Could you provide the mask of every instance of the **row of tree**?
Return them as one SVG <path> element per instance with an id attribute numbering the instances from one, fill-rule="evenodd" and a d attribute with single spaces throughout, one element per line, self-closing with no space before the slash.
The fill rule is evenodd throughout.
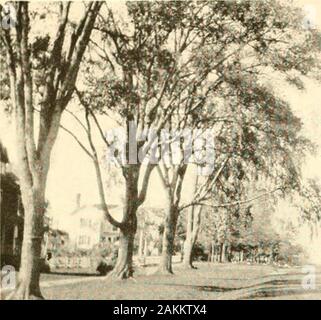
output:
<path id="1" fill-rule="evenodd" d="M 172 273 L 172 259 L 177 223 L 182 212 L 188 209 L 184 260 L 186 265 L 191 265 L 191 255 L 198 233 L 202 208 L 211 208 L 213 214 L 220 208 L 231 209 L 268 194 L 284 195 L 300 187 L 300 160 L 311 144 L 301 134 L 301 121 L 293 114 L 289 105 L 274 93 L 265 75 L 273 74 L 298 84 L 301 76 L 316 74 L 319 55 L 319 33 L 302 26 L 302 15 L 299 10 L 278 0 L 258 1 L 220 1 L 193 2 L 130 2 L 123 8 L 122 17 L 106 2 L 83 3 L 83 18 L 75 19 L 72 13 L 74 3 L 64 2 L 33 7 L 27 2 L 13 3 L 17 20 L 13 28 L 1 29 L 1 60 L 5 62 L 5 77 L 1 79 L 4 90 L 1 99 L 6 101 L 16 120 L 17 166 L 25 214 L 25 226 L 19 282 L 14 298 L 42 297 L 39 285 L 39 261 L 41 246 L 46 186 L 52 150 L 60 128 L 70 133 L 90 158 L 95 168 L 101 204 L 107 220 L 120 229 L 120 243 L 117 263 L 109 277 L 125 278 L 133 276 L 133 258 L 134 240 L 137 229 L 137 211 L 144 204 L 151 176 L 155 171 L 159 175 L 166 193 L 165 215 L 160 273 Z M 115 154 L 117 167 L 122 176 L 125 196 L 123 217 L 121 221 L 116 220 L 108 211 L 109 190 L 104 187 L 101 140 L 107 149 L 112 143 L 105 134 L 101 121 L 107 117 L 126 129 L 127 143 L 124 162 L 120 154 Z M 185 146 L 174 132 L 186 129 L 210 130 L 214 136 L 211 150 L 215 160 L 213 171 L 207 175 L 197 175 L 205 169 L 203 159 L 184 159 Z M 156 165 L 152 160 L 160 146 L 154 141 L 161 136 L 162 128 L 174 133 L 167 139 L 177 142 L 182 156 L 179 162 L 174 161 L 171 143 L 165 154 Z M 71 112 L 84 131 L 87 140 L 83 141 L 60 122 L 65 112 Z M 195 175 L 194 193 L 189 202 L 183 202 L 182 189 L 189 171 Z M 272 188 L 263 192 L 249 192 L 248 184 L 259 178 Z M 80 107 L 81 117 L 67 109 L 71 100 Z M 55 26 L 55 33 L 45 32 L 46 28 L 38 29 L 45 22 Z M 141 133 L 157 133 L 146 142 L 141 139 Z M 129 149 L 133 145 L 142 150 L 140 158 Z M 137 129 L 136 136 L 129 135 L 134 124 Z"/>

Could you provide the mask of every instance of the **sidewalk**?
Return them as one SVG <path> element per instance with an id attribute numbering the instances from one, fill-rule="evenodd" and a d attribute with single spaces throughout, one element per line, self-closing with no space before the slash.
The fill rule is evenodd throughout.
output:
<path id="1" fill-rule="evenodd" d="M 81 277 L 62 279 L 49 280 L 41 281 L 40 284 L 41 288 L 48 288 L 52 287 L 59 286 L 74 284 L 82 282 L 88 282 L 93 280 L 97 280 L 103 278 L 100 276 L 87 276 L 89 277 L 83 276 L 85 277 Z M 5 294 L 10 292 L 14 289 L 11 288 L 7 288 L 9 289 L 3 288 L 5 289 L 0 288 L 0 298 L 2 294 Z"/>

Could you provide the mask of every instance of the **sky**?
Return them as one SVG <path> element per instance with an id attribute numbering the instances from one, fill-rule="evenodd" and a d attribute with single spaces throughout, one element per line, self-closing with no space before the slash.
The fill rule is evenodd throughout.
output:
<path id="1" fill-rule="evenodd" d="M 94 168 L 92 162 L 68 134 L 61 130 L 53 150 L 50 172 L 49 172 L 46 196 L 50 203 L 50 213 L 54 219 L 54 227 L 63 226 L 63 218 L 76 208 L 76 195 L 80 192 L 82 205 L 90 205 L 99 203 L 98 191 Z M 305 90 L 299 91 L 289 85 L 280 84 L 275 86 L 279 94 L 289 101 L 295 113 L 302 119 L 306 135 L 313 141 L 321 144 L 321 114 L 320 110 L 321 92 L 321 85 L 307 79 Z M 158 174 L 155 169 L 151 179 L 147 195 L 145 206 L 163 207 L 166 199 Z M 321 28 L 321 0 L 312 0 L 308 1 L 296 0 L 294 2 L 301 6 L 305 6 L 310 20 L 319 28 Z M 14 140 L 10 123 L 1 112 L 0 107 L 0 135 L 9 150 L 9 155 L 14 160 Z M 303 172 L 305 177 L 319 177 L 321 182 L 321 147 L 316 155 L 309 157 L 304 167 Z M 106 198 L 109 203 L 122 205 L 122 187 L 112 182 L 106 189 Z M 62 123 L 78 134 L 84 140 L 84 136 L 77 125 L 69 116 L 65 115 Z M 183 201 L 187 201 L 190 196 L 191 177 L 188 175 L 184 185 L 183 194 Z M 293 208 L 284 204 L 280 209 L 280 214 L 291 217 Z M 319 250 L 318 258 L 321 262 L 321 240 L 315 243 L 311 250 L 316 254 Z M 300 242 L 312 245 L 307 241 L 306 232 L 302 232 Z M 106 129 L 111 126 L 111 123 L 104 123 Z M 71 109 L 75 108 L 71 105 Z"/>

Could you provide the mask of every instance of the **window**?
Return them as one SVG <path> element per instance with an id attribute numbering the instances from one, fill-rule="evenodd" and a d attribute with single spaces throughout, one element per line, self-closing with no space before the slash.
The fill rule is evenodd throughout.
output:
<path id="1" fill-rule="evenodd" d="M 86 227 L 86 219 L 82 218 L 80 220 L 80 226 L 82 227 Z"/>
<path id="2" fill-rule="evenodd" d="M 79 235 L 78 244 L 81 245 L 85 245 L 90 244 L 90 237 L 89 237 L 85 235 L 81 235 L 80 237 Z"/>
<path id="3" fill-rule="evenodd" d="M 91 220 L 89 219 L 81 218 L 80 221 L 80 226 L 83 227 L 92 227 L 95 225 L 93 225 Z"/>

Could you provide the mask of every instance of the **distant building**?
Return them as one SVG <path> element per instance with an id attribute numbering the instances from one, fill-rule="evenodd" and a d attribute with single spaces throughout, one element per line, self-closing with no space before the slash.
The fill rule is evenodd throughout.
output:
<path id="1" fill-rule="evenodd" d="M 45 231 L 44 240 L 44 251 L 46 252 L 47 256 L 56 256 L 63 253 L 63 251 L 68 250 L 69 248 L 69 235 L 67 232 L 57 229 L 53 229 L 49 228 L 49 229 L 46 233 Z"/>
<path id="2" fill-rule="evenodd" d="M 0 227 L 1 231 L 0 236 L 0 242 L 1 266 L 8 264 L 18 267 L 20 263 L 20 257 L 23 234 L 23 224 L 24 220 L 23 209 L 21 202 L 20 190 L 17 179 L 10 169 L 5 149 L 0 142 Z"/>
<path id="3" fill-rule="evenodd" d="M 63 225 L 64 224 L 63 228 L 69 235 L 70 247 L 76 250 L 90 250 L 102 244 L 115 244 L 119 239 L 119 230 L 108 222 L 100 205 L 88 205 L 80 206 L 80 196 L 77 196 L 77 205 L 75 210 L 70 214 L 64 217 Z M 112 214 L 119 214 L 122 209 L 120 206 L 114 205 L 109 205 L 108 207 Z"/>

